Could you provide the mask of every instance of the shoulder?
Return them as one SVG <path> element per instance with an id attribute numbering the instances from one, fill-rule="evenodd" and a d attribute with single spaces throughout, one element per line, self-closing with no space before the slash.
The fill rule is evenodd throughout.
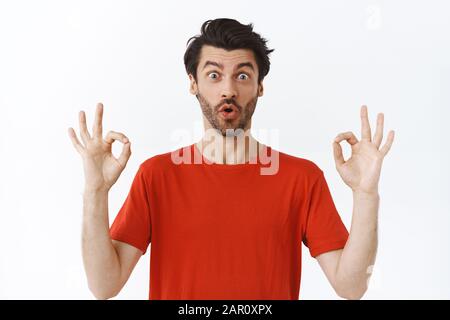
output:
<path id="1" fill-rule="evenodd" d="M 148 158 L 141 163 L 139 167 L 139 171 L 148 172 L 163 171 L 169 169 L 175 165 L 173 161 L 173 154 L 176 154 L 182 150 L 188 150 L 189 146 L 185 146 L 187 147 L 182 147 L 175 150 L 170 151 L 163 153 L 156 154 Z"/>
<path id="2" fill-rule="evenodd" d="M 323 172 L 319 166 L 313 161 L 308 159 L 283 152 L 275 150 L 272 151 L 278 152 L 279 156 L 280 166 L 284 167 L 284 171 L 285 170 L 291 173 L 297 173 L 303 176 L 306 176 L 312 178 L 320 176 Z"/>

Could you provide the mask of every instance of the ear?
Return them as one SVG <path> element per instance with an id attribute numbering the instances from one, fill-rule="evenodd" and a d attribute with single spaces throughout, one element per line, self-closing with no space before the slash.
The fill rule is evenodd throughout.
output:
<path id="1" fill-rule="evenodd" d="M 189 74 L 190 85 L 190 89 L 189 89 L 191 94 L 196 95 L 198 94 L 198 87 L 196 82 L 192 74 Z"/>
<path id="2" fill-rule="evenodd" d="M 264 90 L 263 84 L 262 81 L 261 81 L 258 86 L 258 95 L 259 97 L 263 96 Z"/>

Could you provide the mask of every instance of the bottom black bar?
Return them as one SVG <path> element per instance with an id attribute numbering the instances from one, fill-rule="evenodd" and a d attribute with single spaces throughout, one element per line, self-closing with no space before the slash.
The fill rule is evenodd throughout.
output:
<path id="1" fill-rule="evenodd" d="M 91 301 L 79 300 L 1 300 L 0 305 L 2 315 L 8 314 L 17 317 L 30 315 L 34 318 L 42 316 L 47 318 L 53 316 L 60 318 L 65 317 L 81 317 L 102 316 L 123 318 L 140 317 L 147 319 L 216 319 L 303 319 L 313 317 L 321 319 L 325 316 L 363 319 L 375 317 L 389 318 L 398 316 L 404 319 L 405 316 L 418 317 L 422 315 L 429 319 L 432 315 L 447 318 L 450 304 L 448 300 L 366 300 L 354 301 L 332 300 L 321 301 L 315 300 L 299 300 L 295 301 L 277 300 L 150 300 L 146 301 L 124 300 Z"/>

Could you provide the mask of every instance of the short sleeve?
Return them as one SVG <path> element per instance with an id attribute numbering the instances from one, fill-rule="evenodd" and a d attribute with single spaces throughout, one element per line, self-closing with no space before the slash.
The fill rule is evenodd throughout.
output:
<path id="1" fill-rule="evenodd" d="M 303 237 L 303 243 L 309 248 L 310 254 L 314 258 L 320 254 L 333 250 L 342 249 L 346 244 L 349 234 L 338 213 L 334 203 L 322 170 L 310 189 L 309 196 L 309 204 L 306 209 L 306 219 Z"/>
<path id="2" fill-rule="evenodd" d="M 141 165 L 133 180 L 129 193 L 110 228 L 110 235 L 112 239 L 127 243 L 141 250 L 145 254 L 149 244 L 151 241 L 151 219 L 148 195 L 148 180 L 152 177 L 145 173 L 142 165 Z"/>

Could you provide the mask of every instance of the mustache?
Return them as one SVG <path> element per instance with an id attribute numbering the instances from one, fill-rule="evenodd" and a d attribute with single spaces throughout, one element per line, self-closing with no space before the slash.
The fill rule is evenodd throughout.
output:
<path id="1" fill-rule="evenodd" d="M 242 107 L 236 103 L 233 99 L 226 99 L 224 100 L 216 106 L 215 110 L 218 111 L 219 108 L 225 104 L 228 104 L 236 106 L 236 107 L 239 111 L 240 113 L 242 108 Z"/>

